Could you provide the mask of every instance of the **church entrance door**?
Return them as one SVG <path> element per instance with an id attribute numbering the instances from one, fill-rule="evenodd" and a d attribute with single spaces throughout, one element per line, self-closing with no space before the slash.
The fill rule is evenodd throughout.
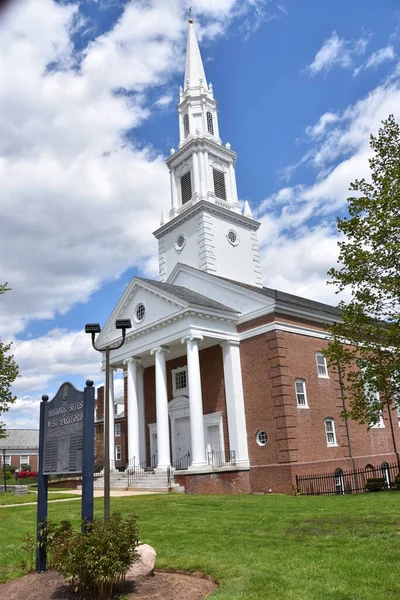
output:
<path id="1" fill-rule="evenodd" d="M 190 422 L 190 418 L 188 417 L 175 418 L 175 453 L 176 459 L 179 459 L 186 455 L 189 452 L 191 452 L 191 445 Z"/>

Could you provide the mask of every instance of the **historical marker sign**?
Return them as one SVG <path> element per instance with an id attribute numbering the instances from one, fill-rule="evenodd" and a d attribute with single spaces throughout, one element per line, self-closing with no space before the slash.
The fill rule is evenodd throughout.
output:
<path id="1" fill-rule="evenodd" d="M 45 407 L 44 430 L 44 447 L 43 474 L 82 473 L 83 433 L 83 422 L 84 392 L 77 391 L 71 383 L 64 383 L 60 388 L 52 401 L 46 403 Z"/>

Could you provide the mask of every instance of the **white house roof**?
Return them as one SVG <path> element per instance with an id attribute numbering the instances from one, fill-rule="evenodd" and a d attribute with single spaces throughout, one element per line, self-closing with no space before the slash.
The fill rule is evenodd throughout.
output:
<path id="1" fill-rule="evenodd" d="M 6 437 L 0 439 L 0 449 L 37 449 L 39 446 L 39 430 L 25 429 L 7 429 L 6 432 Z"/>

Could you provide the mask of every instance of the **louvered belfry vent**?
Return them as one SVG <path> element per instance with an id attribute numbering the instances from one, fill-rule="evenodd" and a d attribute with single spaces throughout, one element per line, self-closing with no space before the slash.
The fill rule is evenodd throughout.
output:
<path id="1" fill-rule="evenodd" d="M 189 134 L 189 117 L 187 113 L 183 116 L 184 134 L 184 135 L 186 138 Z"/>
<path id="2" fill-rule="evenodd" d="M 208 133 L 214 135 L 213 117 L 212 116 L 211 112 L 207 112 L 207 125 Z"/>
<path id="3" fill-rule="evenodd" d="M 191 174 L 191 172 L 189 171 L 181 177 L 181 189 L 182 205 L 190 201 L 192 196 Z"/>
<path id="4" fill-rule="evenodd" d="M 226 192 L 225 179 L 225 175 L 223 172 L 216 169 L 213 169 L 214 192 L 216 197 L 221 198 L 219 199 L 227 200 Z"/>

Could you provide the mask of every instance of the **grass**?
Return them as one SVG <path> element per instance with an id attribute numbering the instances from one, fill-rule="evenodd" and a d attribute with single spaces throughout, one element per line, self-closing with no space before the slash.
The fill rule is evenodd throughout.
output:
<path id="1" fill-rule="evenodd" d="M 22 504 L 37 501 L 37 491 L 31 491 L 29 489 L 26 495 L 15 495 L 12 493 L 8 493 L 0 492 L 0 506 L 4 505 L 13 504 Z M 52 493 L 48 495 L 48 500 L 65 499 L 77 498 L 81 496 L 73 493 L 66 493 L 64 492 L 60 493 Z"/>
<path id="2" fill-rule="evenodd" d="M 172 495 L 136 496 L 111 499 L 112 510 L 118 510 L 125 514 L 135 512 L 139 516 L 141 539 L 156 548 L 158 568 L 181 569 L 205 572 L 216 576 L 221 585 L 211 598 L 222 600 L 249 599 L 300 600 L 387 600 L 400 598 L 400 493 L 379 493 L 354 496 L 319 497 L 253 496 L 197 496 Z M 0 509 L 3 522 L 12 524 L 12 537 L 8 528 L 0 528 L 0 576 L 3 581 L 20 575 L 19 563 L 28 557 L 20 549 L 19 539 L 29 530 L 33 534 L 35 527 L 35 507 L 18 507 L 18 521 L 12 508 Z M 49 504 L 49 518 L 53 520 L 70 519 L 79 527 L 80 502 Z M 102 499 L 95 499 L 96 516 L 102 515 Z"/>

